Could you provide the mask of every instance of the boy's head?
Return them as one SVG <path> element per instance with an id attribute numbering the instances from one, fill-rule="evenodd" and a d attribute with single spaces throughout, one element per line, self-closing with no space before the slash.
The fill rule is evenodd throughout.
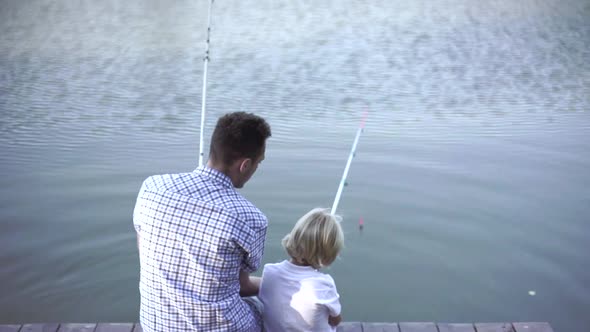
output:
<path id="1" fill-rule="evenodd" d="M 344 243 L 344 238 L 340 223 L 341 217 L 336 215 L 330 214 L 328 210 L 320 208 L 315 208 L 299 219 L 290 233 L 283 238 L 282 243 L 288 254 L 296 261 L 300 263 L 307 264 L 317 269 L 330 265 L 335 260 L 342 248 Z"/>

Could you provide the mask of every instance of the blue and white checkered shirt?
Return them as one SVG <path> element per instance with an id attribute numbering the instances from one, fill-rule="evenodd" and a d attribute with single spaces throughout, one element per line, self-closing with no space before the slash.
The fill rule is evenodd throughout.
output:
<path id="1" fill-rule="evenodd" d="M 151 176 L 144 181 L 138 196 L 133 218 L 134 226 L 140 237 L 140 291 L 141 297 L 140 322 L 145 332 L 196 331 L 261 331 L 261 319 L 257 312 L 239 296 L 239 271 L 255 272 L 258 268 L 263 255 L 267 224 L 267 219 L 263 213 L 236 191 L 229 177 L 209 167 L 201 167 L 190 173 L 172 174 Z"/>

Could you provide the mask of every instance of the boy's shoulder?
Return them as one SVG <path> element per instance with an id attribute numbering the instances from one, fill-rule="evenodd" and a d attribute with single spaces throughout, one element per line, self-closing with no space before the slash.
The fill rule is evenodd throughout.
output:
<path id="1" fill-rule="evenodd" d="M 267 271 L 272 271 L 281 270 L 285 268 L 285 262 L 287 261 L 280 261 L 282 262 L 272 263 L 268 263 L 264 265 L 264 270 Z"/>
<path id="2" fill-rule="evenodd" d="M 293 265 L 286 260 L 275 263 L 268 263 L 264 265 L 263 272 L 264 274 L 283 273 L 294 274 L 306 279 L 315 279 L 323 283 L 335 285 L 335 281 L 330 274 L 317 270 L 309 268 L 310 269 L 301 269 Z"/>
<path id="3" fill-rule="evenodd" d="M 321 274 L 321 278 L 323 282 L 330 286 L 335 286 L 335 282 L 334 280 L 330 274 L 319 271 L 318 272 L 320 276 Z"/>

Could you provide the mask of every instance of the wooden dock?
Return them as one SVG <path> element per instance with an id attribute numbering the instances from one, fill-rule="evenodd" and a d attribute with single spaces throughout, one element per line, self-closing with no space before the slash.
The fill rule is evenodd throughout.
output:
<path id="1" fill-rule="evenodd" d="M 395 323 L 384 323 L 344 322 L 338 327 L 338 332 L 554 332 L 550 325 L 545 322 L 494 323 L 461 323 L 463 324 L 409 322 Z M 46 323 L 42 324 L 6 325 L 0 325 L 0 332 L 142 332 L 141 326 L 137 323 L 91 323 L 87 324 L 73 323 Z"/>

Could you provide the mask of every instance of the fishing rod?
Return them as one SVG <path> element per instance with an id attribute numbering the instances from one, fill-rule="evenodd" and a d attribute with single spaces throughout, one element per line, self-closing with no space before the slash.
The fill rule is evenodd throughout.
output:
<path id="1" fill-rule="evenodd" d="M 211 19 L 212 5 L 215 0 L 209 0 L 208 17 L 207 36 L 206 43 L 206 47 L 204 59 L 204 70 L 202 92 L 202 97 L 201 120 L 200 131 L 199 154 L 199 167 L 203 165 L 203 153 L 204 137 L 205 117 L 206 103 L 207 81 L 207 74 L 208 64 L 210 60 L 209 53 L 210 40 L 211 24 Z"/>
<path id="2" fill-rule="evenodd" d="M 358 129 L 346 164 L 343 175 L 341 179 L 339 187 L 337 192 L 335 198 L 333 205 L 332 204 L 331 214 L 335 214 L 340 200 L 343 189 L 346 184 L 346 178 L 348 174 L 352 160 L 356 153 L 356 148 L 362 132 L 363 132 L 368 111 L 364 111 L 363 115 Z"/>

